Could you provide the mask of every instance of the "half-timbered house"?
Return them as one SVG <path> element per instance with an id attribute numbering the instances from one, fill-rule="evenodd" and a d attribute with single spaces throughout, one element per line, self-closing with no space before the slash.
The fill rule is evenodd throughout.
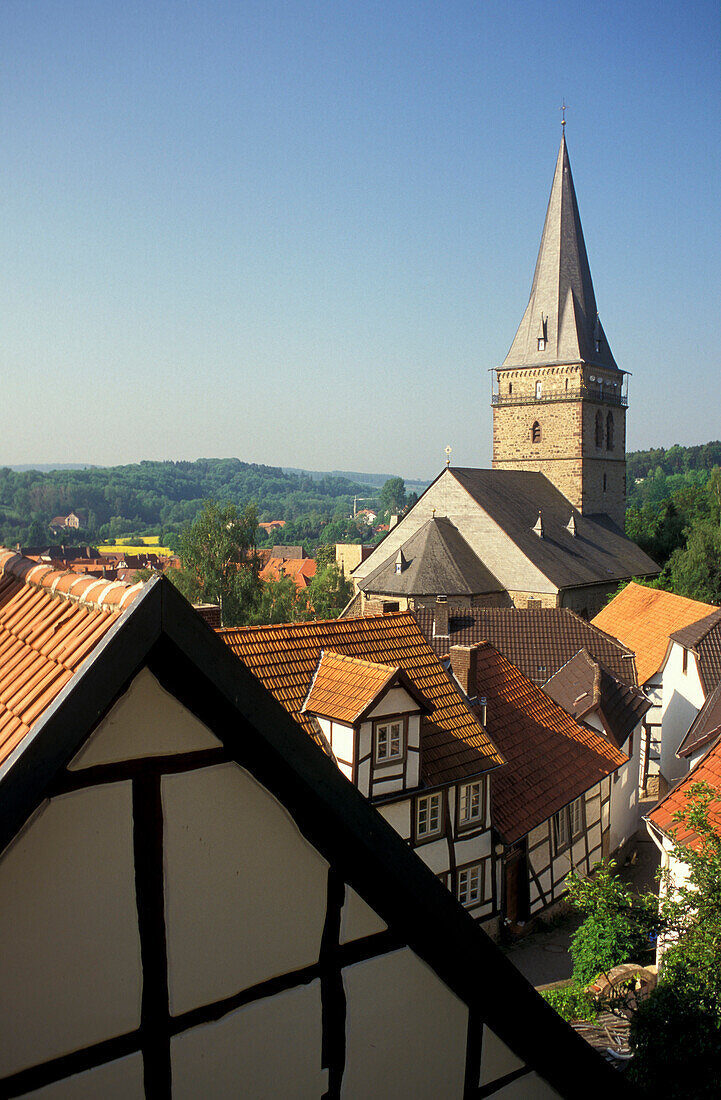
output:
<path id="1" fill-rule="evenodd" d="M 500 909 L 491 840 L 489 775 L 504 762 L 484 728 L 422 634 L 411 611 L 392 614 L 269 626 L 223 629 L 219 635 L 298 722 L 335 757 L 339 767 L 470 912 L 493 932 Z"/>
<path id="2" fill-rule="evenodd" d="M 263 1097 L 331 1098 L 376 1096 L 573 1098 L 631 1095 L 626 1085 L 542 1000 L 358 791 L 164 578 L 133 587 L 65 574 L 0 550 L 0 1061 L 0 1096 L 50 1100 Z"/>
<path id="3" fill-rule="evenodd" d="M 508 763 L 491 775 L 491 816 L 498 855 L 499 893 L 502 912 L 511 924 L 521 924 L 559 900 L 565 892 L 565 880 L 571 868 L 586 876 L 610 849 L 610 810 L 612 777 L 629 759 L 617 746 L 592 729 L 583 727 L 487 642 L 471 646 L 452 646 L 449 655 L 451 668 L 465 694 L 479 710 L 485 728 Z"/>

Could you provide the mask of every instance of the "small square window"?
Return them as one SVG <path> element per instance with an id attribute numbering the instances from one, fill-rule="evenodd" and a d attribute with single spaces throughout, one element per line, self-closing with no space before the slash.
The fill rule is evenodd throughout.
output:
<path id="1" fill-rule="evenodd" d="M 442 816 L 443 805 L 442 792 L 427 795 L 416 799 L 416 837 L 424 838 L 441 834 L 443 825 Z"/>
<path id="2" fill-rule="evenodd" d="M 402 724 L 400 720 L 385 722 L 376 726 L 376 762 L 384 762 L 400 758 L 403 752 Z"/>
<path id="3" fill-rule="evenodd" d="M 470 907 L 482 902 L 482 864 L 462 869 L 458 873 L 457 893 L 458 899 L 465 907 Z"/>
<path id="4" fill-rule="evenodd" d="M 459 790 L 459 822 L 461 826 L 481 821 L 483 816 L 483 787 L 482 780 L 461 786 Z"/>
<path id="5" fill-rule="evenodd" d="M 543 338 L 538 337 L 538 350 L 543 352 L 546 348 L 546 340 Z"/>

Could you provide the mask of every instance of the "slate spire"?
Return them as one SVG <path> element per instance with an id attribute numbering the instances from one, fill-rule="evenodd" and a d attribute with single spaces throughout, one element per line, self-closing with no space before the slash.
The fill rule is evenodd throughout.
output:
<path id="1" fill-rule="evenodd" d="M 609 368 L 617 368 L 599 319 L 564 134 L 561 142 L 528 305 L 502 369 L 583 362 Z"/>

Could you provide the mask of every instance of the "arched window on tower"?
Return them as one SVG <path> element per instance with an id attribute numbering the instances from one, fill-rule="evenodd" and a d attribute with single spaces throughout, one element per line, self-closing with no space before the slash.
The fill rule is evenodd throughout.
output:
<path id="1" fill-rule="evenodd" d="M 595 428 L 595 443 L 597 448 L 603 447 L 604 437 L 603 418 L 600 410 L 596 413 Z"/>
<path id="2" fill-rule="evenodd" d="M 606 420 L 606 447 L 608 451 L 613 450 L 614 446 L 614 421 L 612 413 L 609 410 Z"/>
<path id="3" fill-rule="evenodd" d="M 541 428 L 539 422 L 535 421 L 532 426 L 531 439 L 533 444 L 538 444 L 541 440 Z"/>

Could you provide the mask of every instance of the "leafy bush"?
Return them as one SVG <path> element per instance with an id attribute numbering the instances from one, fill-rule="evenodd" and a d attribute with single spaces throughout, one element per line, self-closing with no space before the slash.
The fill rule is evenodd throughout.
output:
<path id="1" fill-rule="evenodd" d="M 597 1019 L 598 1009 L 592 996 L 576 983 L 573 982 L 564 987 L 542 991 L 542 996 L 561 1017 L 569 1022 L 579 1020 L 593 1022 Z"/>

